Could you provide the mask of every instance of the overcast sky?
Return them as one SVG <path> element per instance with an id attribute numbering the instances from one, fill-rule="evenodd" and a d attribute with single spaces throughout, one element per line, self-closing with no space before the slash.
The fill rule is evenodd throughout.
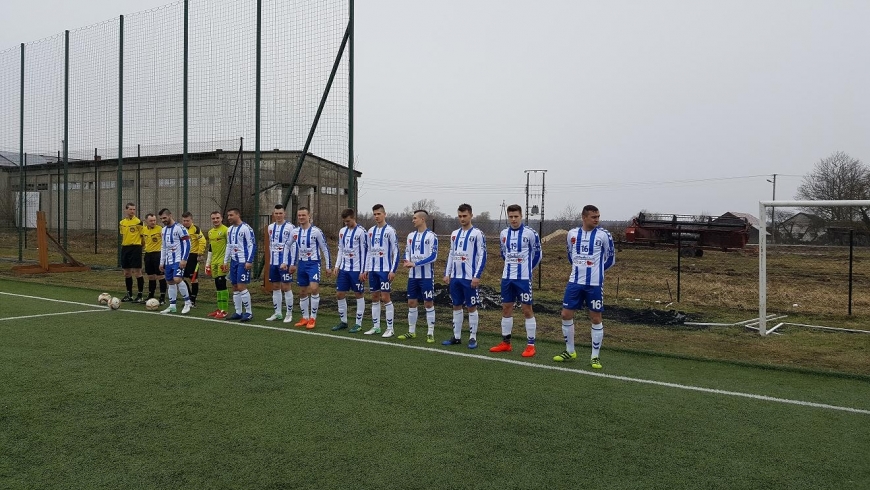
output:
<path id="1" fill-rule="evenodd" d="M 433 198 L 444 212 L 453 212 L 461 201 L 498 216 L 502 202 L 523 204 L 526 169 L 546 169 L 546 215 L 552 218 L 570 205 L 598 204 L 604 219 L 627 219 L 640 209 L 681 214 L 744 212 L 757 213 L 757 201 L 771 198 L 770 174 L 778 173 L 776 198 L 791 199 L 802 178 L 818 160 L 838 150 L 870 163 L 870 28 L 870 1 L 553 1 L 527 2 L 474 0 L 425 2 L 368 0 L 356 2 L 355 155 L 361 172 L 360 208 L 379 202 L 397 212 L 419 198 Z M 84 0 L 80 2 L 4 0 L 0 6 L 0 49 L 166 3 L 160 0 Z"/>

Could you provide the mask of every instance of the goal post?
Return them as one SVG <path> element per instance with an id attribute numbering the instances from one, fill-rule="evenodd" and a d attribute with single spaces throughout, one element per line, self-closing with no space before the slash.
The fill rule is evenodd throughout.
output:
<path id="1" fill-rule="evenodd" d="M 760 225 L 758 254 L 759 258 L 759 308 L 758 327 L 759 333 L 763 336 L 767 334 L 767 273 L 766 269 L 767 253 L 767 213 L 769 208 L 793 207 L 797 208 L 830 207 L 870 207 L 870 200 L 807 200 L 803 201 L 759 201 L 759 221 Z"/>

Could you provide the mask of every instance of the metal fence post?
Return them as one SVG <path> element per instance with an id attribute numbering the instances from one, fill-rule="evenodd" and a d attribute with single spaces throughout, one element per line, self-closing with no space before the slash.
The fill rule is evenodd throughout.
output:
<path id="1" fill-rule="evenodd" d="M 21 171 L 19 189 L 19 244 L 18 261 L 23 262 L 23 245 L 25 233 L 24 228 L 24 220 L 26 217 L 23 213 L 24 201 L 25 181 L 23 172 L 24 164 L 24 100 L 25 55 L 25 45 L 21 42 L 20 47 L 20 105 L 19 138 L 19 165 Z"/>
<path id="2" fill-rule="evenodd" d="M 852 306 L 853 284 L 853 262 L 854 240 L 854 228 L 849 233 L 849 262 L 848 285 L 848 315 L 851 316 L 852 314 Z"/>

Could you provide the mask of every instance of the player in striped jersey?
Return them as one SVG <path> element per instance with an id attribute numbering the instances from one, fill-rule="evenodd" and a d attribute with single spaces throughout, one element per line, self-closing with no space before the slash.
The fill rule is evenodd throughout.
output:
<path id="1" fill-rule="evenodd" d="M 160 313 L 176 313 L 176 305 L 178 293 L 180 293 L 185 302 L 181 313 L 186 314 L 190 311 L 191 305 L 187 287 L 183 280 L 184 271 L 190 252 L 190 239 L 187 231 L 181 224 L 174 221 L 172 214 L 168 209 L 164 208 L 158 213 L 163 224 L 160 270 L 164 273 L 168 286 L 170 305 Z"/>
<path id="2" fill-rule="evenodd" d="M 463 320 L 463 305 L 467 308 L 470 328 L 469 350 L 477 348 L 477 333 L 479 318 L 477 307 L 479 300 L 479 294 L 478 289 L 486 261 L 486 247 L 483 233 L 472 225 L 472 207 L 468 204 L 461 204 L 458 208 L 457 218 L 461 226 L 451 234 L 451 239 L 444 282 L 448 284 L 453 305 L 453 336 L 449 339 L 442 342 L 443 346 L 461 344 L 461 331 Z"/>
<path id="3" fill-rule="evenodd" d="M 418 317 L 418 305 L 421 300 L 424 304 L 427 322 L 427 343 L 434 343 L 435 312 L 434 303 L 434 278 L 433 265 L 437 257 L 438 240 L 436 235 L 427 226 L 428 212 L 424 210 L 415 210 L 411 221 L 417 230 L 408 235 L 405 252 L 404 267 L 409 270 L 409 276 L 407 289 L 408 297 L 408 320 L 409 328 L 408 333 L 398 336 L 399 340 L 411 339 L 416 337 L 416 324 Z"/>
<path id="4" fill-rule="evenodd" d="M 338 243 L 338 253 L 335 266 L 337 300 L 340 323 L 332 328 L 333 332 L 348 328 L 347 317 L 347 304 L 346 295 L 348 291 L 353 291 L 356 301 L 355 326 L 348 332 L 353 333 L 361 332 L 365 306 L 364 297 L 364 283 L 360 279 L 360 275 L 363 270 L 368 250 L 368 240 L 365 228 L 357 223 L 355 211 L 349 208 L 342 211 L 341 216 L 345 226 L 339 230 Z"/>
<path id="5" fill-rule="evenodd" d="M 207 315 L 217 319 L 225 319 L 228 314 L 229 302 L 229 295 L 227 289 L 227 272 L 222 267 L 226 251 L 228 227 L 222 223 L 222 214 L 218 211 L 213 211 L 210 216 L 212 227 L 207 233 L 208 239 L 208 251 L 205 268 L 206 274 L 212 277 L 215 285 L 217 309 Z"/>
<path id="6" fill-rule="evenodd" d="M 364 274 L 360 275 L 363 281 L 368 280 L 372 296 L 372 314 L 373 328 L 363 333 L 366 335 L 379 334 L 381 330 L 380 325 L 380 314 L 382 303 L 385 311 L 386 321 L 386 330 L 381 337 L 388 338 L 394 336 L 394 307 L 390 298 L 391 287 L 398 265 L 398 259 L 399 255 L 396 232 L 392 226 L 386 223 L 386 214 L 383 205 L 375 204 L 372 209 L 376 225 L 370 228 L 368 232 L 368 252 Z"/>
<path id="7" fill-rule="evenodd" d="M 323 231 L 311 223 L 310 210 L 306 207 L 299 207 L 297 211 L 298 226 L 294 233 L 293 248 L 287 256 L 287 262 L 291 273 L 297 272 L 297 283 L 300 287 L 300 308 L 302 312 L 302 319 L 294 325 L 311 329 L 315 328 L 317 313 L 319 306 L 319 283 L 321 279 L 321 264 L 324 260 L 326 273 L 331 273 L 329 249 Z"/>
<path id="8" fill-rule="evenodd" d="M 196 299 L 199 291 L 198 272 L 199 259 L 206 250 L 207 243 L 205 235 L 199 227 L 193 223 L 192 214 L 190 211 L 185 211 L 182 215 L 182 224 L 189 233 L 191 245 L 191 249 L 186 267 L 185 266 L 184 277 L 190 280 L 189 289 L 192 306 L 196 308 Z"/>
<path id="9" fill-rule="evenodd" d="M 592 343 L 591 364 L 593 368 L 598 369 L 602 367 L 599 356 L 603 335 L 602 313 L 604 309 L 603 300 L 603 287 L 605 271 L 615 263 L 615 256 L 613 240 L 608 231 L 599 227 L 600 214 L 598 208 L 592 205 L 586 205 L 581 212 L 582 226 L 569 231 L 567 238 L 568 258 L 572 265 L 572 270 L 565 291 L 561 316 L 562 320 L 562 328 L 566 344 L 566 351 L 554 357 L 554 361 L 561 362 L 576 359 L 574 340 L 574 311 L 585 306 L 589 308 L 589 317 L 592 323 L 591 332 Z"/>
<path id="10" fill-rule="evenodd" d="M 292 246 L 295 227 L 285 220 L 285 207 L 281 204 L 276 204 L 273 211 L 273 222 L 268 225 L 270 255 L 269 278 L 273 288 L 272 295 L 274 311 L 273 315 L 267 318 L 266 321 L 283 320 L 285 324 L 292 322 L 293 293 L 291 288 L 292 276 L 286 264 L 286 256 Z M 286 299 L 286 317 L 282 313 L 282 299 Z"/>
<path id="11" fill-rule="evenodd" d="M 152 212 L 145 215 L 145 225 L 142 229 L 142 235 L 144 243 L 144 265 L 145 273 L 148 277 L 148 286 L 149 290 L 148 299 L 154 298 L 158 282 L 160 294 L 159 299 L 159 305 L 165 304 L 165 299 L 167 287 L 167 283 L 160 270 L 160 261 L 162 246 L 162 227 L 157 224 L 157 218 Z"/>
<path id="12" fill-rule="evenodd" d="M 523 358 L 535 356 L 536 320 L 533 313 L 532 272 L 539 264 L 542 257 L 540 238 L 534 230 L 522 224 L 522 207 L 516 204 L 506 207 L 509 226 L 500 233 L 500 251 L 505 264 L 501 284 L 502 319 L 501 324 L 503 341 L 490 349 L 490 352 L 512 352 L 511 339 L 514 306 L 517 301 L 521 301 L 528 344 L 522 354 Z"/>
<path id="13" fill-rule="evenodd" d="M 253 263 L 256 256 L 256 244 L 253 229 L 241 219 L 240 210 L 236 208 L 232 208 L 227 211 L 227 219 L 230 224 L 227 233 L 227 244 L 222 269 L 229 272 L 229 278 L 233 288 L 233 301 L 235 309 L 235 313 L 225 318 L 229 320 L 250 321 L 253 317 L 253 313 L 250 293 L 247 286 L 250 282 Z"/>

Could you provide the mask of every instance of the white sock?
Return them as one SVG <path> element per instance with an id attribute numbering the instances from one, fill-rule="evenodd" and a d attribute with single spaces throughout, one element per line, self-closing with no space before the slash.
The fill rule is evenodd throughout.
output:
<path id="1" fill-rule="evenodd" d="M 454 338 L 459 339 L 461 338 L 461 333 L 463 321 L 463 309 L 453 310 L 453 328 Z"/>
<path id="2" fill-rule="evenodd" d="M 427 335 L 434 335 L 435 321 L 435 310 L 434 306 L 430 308 L 426 308 L 427 328 Z"/>
<path id="3" fill-rule="evenodd" d="M 309 319 L 309 310 L 310 296 L 301 297 L 299 302 L 302 318 Z"/>
<path id="4" fill-rule="evenodd" d="M 168 296 L 170 301 L 170 305 L 176 305 L 177 299 L 177 289 L 175 284 L 171 283 L 169 283 L 167 288 L 168 292 Z"/>
<path id="5" fill-rule="evenodd" d="M 562 320 L 562 329 L 566 345 L 566 351 L 572 354 L 575 350 L 574 339 L 574 324 L 573 320 Z"/>
<path id="6" fill-rule="evenodd" d="M 373 326 L 379 328 L 380 326 L 380 310 L 381 306 L 380 302 L 372 302 L 371 311 L 372 309 L 372 318 Z"/>
<path id="7" fill-rule="evenodd" d="M 387 330 L 393 330 L 394 314 L 394 304 L 390 301 L 385 305 Z"/>
<path id="8" fill-rule="evenodd" d="M 527 341 L 529 345 L 534 345 L 536 336 L 536 319 L 537 318 L 534 317 L 525 319 L 525 327 L 527 335 Z"/>
<path id="9" fill-rule="evenodd" d="M 320 297 L 319 294 L 315 294 L 317 295 L 311 295 L 311 314 L 310 318 L 315 319 L 316 319 L 319 306 Z"/>
<path id="10" fill-rule="evenodd" d="M 477 332 L 478 328 L 479 318 L 479 313 L 476 309 L 474 312 L 469 312 L 468 317 L 469 317 L 470 333 L 470 339 L 476 339 Z"/>
<path id="11" fill-rule="evenodd" d="M 184 299 L 185 303 L 189 303 L 190 302 L 189 295 L 186 283 L 182 280 L 181 282 L 177 284 L 178 292 L 179 292 L 181 297 Z"/>
<path id="12" fill-rule="evenodd" d="M 358 298 L 356 301 L 356 310 L 355 325 L 362 325 L 364 315 L 365 307 L 365 302 L 364 298 Z"/>
<path id="13" fill-rule="evenodd" d="M 502 317 L 501 322 L 501 328 L 503 340 L 509 342 L 510 340 L 510 336 L 512 331 L 513 323 L 513 317 Z"/>
<path id="14" fill-rule="evenodd" d="M 412 307 L 414 308 L 409 307 L 408 313 L 408 317 L 409 333 L 415 334 L 416 330 L 416 324 L 418 317 L 419 312 L 417 307 Z"/>
<path id="15" fill-rule="evenodd" d="M 592 347 L 592 357 L 599 357 L 600 350 L 604 335 L 603 330 L 603 324 L 599 323 L 600 324 L 593 324 L 591 329 Z"/>
<path id="16" fill-rule="evenodd" d="M 292 290 L 287 290 L 289 291 L 284 292 L 284 295 L 286 307 L 286 318 L 292 318 L 292 313 L 294 298 Z"/>
<path id="17" fill-rule="evenodd" d="M 233 291 L 233 301 L 236 313 L 241 314 L 242 312 L 242 305 L 241 292 L 237 291 Z"/>
<path id="18" fill-rule="evenodd" d="M 274 307 L 275 314 L 280 314 L 282 311 L 282 293 L 279 288 L 278 290 L 272 290 L 273 307 Z"/>
<path id="19" fill-rule="evenodd" d="M 337 300 L 338 307 L 338 311 L 340 318 L 340 323 L 347 323 L 347 302 L 346 298 L 342 298 Z"/>
<path id="20" fill-rule="evenodd" d="M 245 309 L 248 313 L 252 314 L 251 296 L 249 291 L 250 290 L 246 289 L 240 292 L 240 297 L 243 309 Z"/>

